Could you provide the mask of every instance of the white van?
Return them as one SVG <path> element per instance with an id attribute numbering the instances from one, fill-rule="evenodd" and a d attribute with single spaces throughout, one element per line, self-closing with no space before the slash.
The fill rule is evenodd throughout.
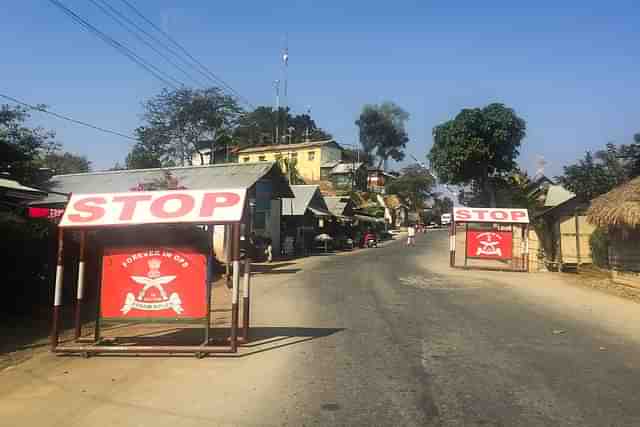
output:
<path id="1" fill-rule="evenodd" d="M 443 226 L 447 226 L 451 224 L 451 222 L 452 218 L 451 213 L 446 213 L 441 215 L 441 225 Z"/>

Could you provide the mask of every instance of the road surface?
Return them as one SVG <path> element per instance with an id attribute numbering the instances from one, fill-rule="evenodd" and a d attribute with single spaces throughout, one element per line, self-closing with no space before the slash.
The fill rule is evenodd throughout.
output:
<path id="1" fill-rule="evenodd" d="M 255 277 L 253 314 L 258 340 L 239 358 L 96 357 L 88 359 L 52 356 L 44 352 L 13 369 L 0 373 L 0 425 L 67 426 L 263 426 L 268 425 L 393 426 L 640 426 L 640 316 L 637 303 L 566 284 L 551 274 L 487 273 L 449 270 L 446 231 L 435 231 L 418 236 L 416 248 L 405 248 L 401 239 L 379 248 L 332 256 L 309 258 Z"/>

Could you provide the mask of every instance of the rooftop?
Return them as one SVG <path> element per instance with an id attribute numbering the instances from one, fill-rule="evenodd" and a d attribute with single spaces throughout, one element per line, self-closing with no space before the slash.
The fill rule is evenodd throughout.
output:
<path id="1" fill-rule="evenodd" d="M 322 141 L 315 141 L 293 144 L 282 144 L 253 147 L 245 148 L 239 151 L 240 154 L 271 151 L 280 151 L 297 150 L 318 147 L 324 146 L 330 144 L 334 144 L 338 148 L 342 148 L 333 140 L 326 140 Z"/>
<path id="2" fill-rule="evenodd" d="M 164 180 L 169 173 L 178 187 L 192 190 L 203 189 L 247 189 L 253 186 L 258 180 L 268 178 L 274 180 L 274 197 L 289 197 L 293 195 L 285 178 L 275 162 L 259 162 L 261 163 L 228 164 L 159 168 L 149 169 L 106 171 L 53 176 L 46 184 L 47 189 L 58 192 L 87 194 L 92 193 L 109 193 L 135 191 L 139 186 L 157 183 Z M 35 205 L 66 204 L 67 198 L 62 195 L 50 194 L 46 198 L 33 203 Z"/>

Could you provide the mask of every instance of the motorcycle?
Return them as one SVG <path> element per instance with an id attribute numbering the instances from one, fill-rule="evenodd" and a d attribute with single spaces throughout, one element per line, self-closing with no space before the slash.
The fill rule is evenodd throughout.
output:
<path id="1" fill-rule="evenodd" d="M 363 238 L 364 244 L 367 248 L 378 247 L 378 241 L 376 235 L 373 233 L 366 233 Z"/>

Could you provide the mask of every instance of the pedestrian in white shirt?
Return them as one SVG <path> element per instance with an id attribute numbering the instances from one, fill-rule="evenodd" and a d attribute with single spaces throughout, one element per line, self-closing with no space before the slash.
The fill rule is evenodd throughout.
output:
<path id="1" fill-rule="evenodd" d="M 408 246 L 414 246 L 415 244 L 415 239 L 416 229 L 414 224 L 410 224 L 407 231 L 408 232 L 407 245 Z"/>

